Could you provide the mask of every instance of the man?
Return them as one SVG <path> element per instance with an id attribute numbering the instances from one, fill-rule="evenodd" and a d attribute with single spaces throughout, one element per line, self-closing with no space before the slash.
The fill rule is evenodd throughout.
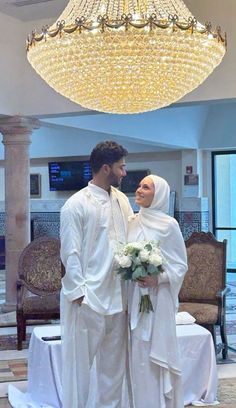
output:
<path id="1" fill-rule="evenodd" d="M 125 368 L 126 340 L 126 316 L 124 304 L 122 283 L 116 272 L 114 265 L 114 254 L 119 244 L 126 242 L 128 216 L 132 214 L 132 210 L 126 196 L 115 188 L 120 185 L 122 178 L 126 175 L 125 166 L 125 157 L 128 153 L 123 147 L 112 141 L 106 141 L 97 145 L 92 151 L 90 159 L 93 174 L 93 178 L 86 187 L 70 197 L 61 210 L 61 258 L 67 272 L 62 280 L 61 307 L 63 365 L 63 408 L 92 408 L 91 395 L 91 389 L 95 385 L 90 383 L 90 369 L 96 356 L 97 379 L 96 408 L 119 408 L 121 403 L 121 391 Z"/>

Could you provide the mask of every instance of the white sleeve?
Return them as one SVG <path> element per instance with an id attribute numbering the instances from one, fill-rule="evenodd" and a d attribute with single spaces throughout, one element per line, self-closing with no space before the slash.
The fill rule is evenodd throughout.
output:
<path id="1" fill-rule="evenodd" d="M 169 282 L 169 278 L 167 272 L 163 271 L 165 272 L 159 273 L 158 278 L 158 285 L 160 284 Z"/>
<path id="2" fill-rule="evenodd" d="M 172 218 L 172 219 L 169 225 L 169 229 L 162 246 L 161 249 L 162 250 L 167 262 L 165 266 L 165 270 L 168 275 L 171 290 L 176 306 L 178 303 L 178 294 L 180 290 L 185 274 L 187 270 L 187 256 L 185 244 L 183 237 L 178 224 L 176 220 Z"/>
<path id="3" fill-rule="evenodd" d="M 76 216 L 69 206 L 67 206 L 62 208 L 61 212 L 60 227 L 61 251 L 61 259 L 65 267 L 66 273 L 62 280 L 62 291 L 69 301 L 77 300 L 80 297 L 85 295 L 85 281 L 83 274 L 81 263 L 81 246 L 83 234 L 82 223 L 82 214 L 76 212 Z"/>

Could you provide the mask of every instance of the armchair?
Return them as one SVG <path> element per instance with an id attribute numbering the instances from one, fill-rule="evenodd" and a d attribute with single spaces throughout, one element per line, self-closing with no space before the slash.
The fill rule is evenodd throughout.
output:
<path id="1" fill-rule="evenodd" d="M 226 359 L 228 354 L 228 347 L 226 329 L 226 319 L 225 312 L 226 293 L 231 290 L 226 287 L 226 239 L 222 242 L 217 241 L 211 233 L 199 232 L 194 232 L 186 242 L 186 246 L 188 258 L 188 270 L 185 276 L 184 281 L 179 296 L 180 305 L 179 306 L 179 311 L 186 311 L 196 318 L 196 323 L 205 327 L 211 332 L 217 353 L 222 349 L 222 353 L 223 359 Z M 220 325 L 220 331 L 222 342 L 222 346 L 216 346 L 215 326 Z"/>
<path id="2" fill-rule="evenodd" d="M 60 316 L 60 299 L 61 277 L 60 244 L 59 239 L 48 237 L 42 237 L 31 242 L 23 251 L 19 260 L 19 278 L 17 282 L 17 346 L 18 350 L 22 350 L 22 342 L 26 337 L 26 324 L 28 319 L 33 320 L 39 320 L 58 319 Z"/>

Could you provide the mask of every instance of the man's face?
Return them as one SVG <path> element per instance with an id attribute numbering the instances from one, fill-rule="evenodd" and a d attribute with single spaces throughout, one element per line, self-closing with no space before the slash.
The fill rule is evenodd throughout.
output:
<path id="1" fill-rule="evenodd" d="M 125 159 L 123 158 L 116 162 L 112 164 L 114 165 L 109 166 L 110 168 L 110 172 L 108 176 L 108 180 L 109 184 L 115 187 L 119 187 L 121 183 L 122 179 L 122 178 L 126 176 L 125 163 Z"/>

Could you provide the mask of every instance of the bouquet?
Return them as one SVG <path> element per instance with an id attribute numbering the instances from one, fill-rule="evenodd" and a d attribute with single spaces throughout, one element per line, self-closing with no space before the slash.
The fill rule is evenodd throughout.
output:
<path id="1" fill-rule="evenodd" d="M 137 242 L 129 243 L 121 247 L 119 251 L 115 256 L 116 261 L 118 264 L 118 273 L 126 280 L 132 280 L 134 281 L 140 278 L 148 275 L 152 275 L 156 276 L 160 273 L 164 271 L 163 266 L 165 260 L 160 250 L 158 242 L 154 241 L 143 241 Z M 139 309 L 140 312 L 148 312 L 153 311 L 153 308 L 150 297 L 148 293 L 148 289 L 140 288 L 142 293 Z"/>

